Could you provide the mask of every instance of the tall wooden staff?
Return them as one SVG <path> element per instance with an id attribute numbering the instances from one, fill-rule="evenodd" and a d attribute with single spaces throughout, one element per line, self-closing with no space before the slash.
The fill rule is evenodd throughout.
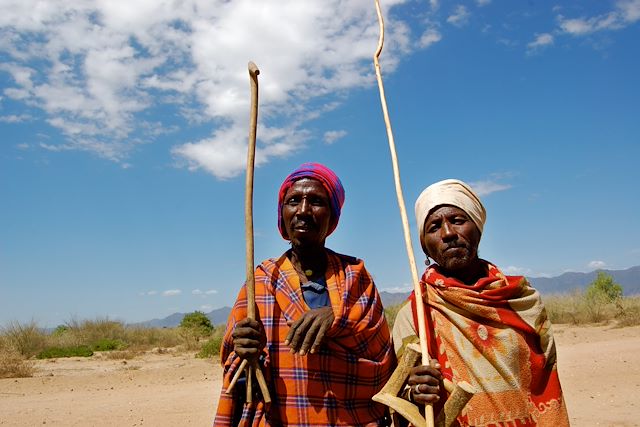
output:
<path id="1" fill-rule="evenodd" d="M 253 185 L 258 107 L 258 81 L 259 69 L 251 60 L 248 65 L 251 87 L 251 100 L 250 123 L 245 190 L 245 228 L 246 250 L 246 279 L 247 301 L 247 318 L 255 319 L 256 315 L 255 294 L 254 255 L 253 210 Z M 244 358 L 225 393 L 230 394 L 243 371 L 246 370 L 246 402 L 251 403 L 253 398 L 252 385 L 254 371 L 265 403 L 269 403 L 271 399 L 265 379 L 258 363 L 254 361 L 249 365 L 247 359 Z"/>
<path id="2" fill-rule="evenodd" d="M 405 205 L 400 178 L 399 168 L 392 129 L 387 107 L 386 100 L 379 61 L 379 56 L 382 50 L 384 41 L 384 23 L 380 6 L 379 0 L 375 0 L 375 4 L 378 18 L 380 32 L 377 50 L 374 55 L 374 63 L 382 107 L 391 154 L 396 192 L 402 221 L 406 246 L 417 304 L 416 303 L 420 345 L 423 365 L 430 365 L 428 346 L 426 337 L 424 305 L 420 303 L 419 297 L 422 295 L 422 291 L 417 270 Z M 425 419 L 427 427 L 434 427 L 434 417 L 433 406 L 429 404 L 425 409 Z"/>

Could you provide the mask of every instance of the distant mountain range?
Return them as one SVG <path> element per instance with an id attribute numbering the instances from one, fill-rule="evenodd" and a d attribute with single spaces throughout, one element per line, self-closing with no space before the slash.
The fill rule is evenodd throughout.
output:
<path id="1" fill-rule="evenodd" d="M 624 270 L 598 270 L 587 273 L 568 272 L 556 277 L 528 277 L 531 284 L 543 294 L 559 294 L 568 293 L 576 289 L 584 289 L 594 281 L 599 271 L 603 271 L 613 277 L 614 281 L 622 286 L 626 296 L 640 294 L 640 265 Z M 155 319 L 139 323 L 138 325 L 153 327 L 177 327 L 186 313 L 175 313 L 162 319 Z M 382 290 L 380 294 L 385 308 L 401 303 L 407 299 L 409 292 L 390 293 Z M 215 325 L 226 324 L 231 307 L 222 307 L 205 314 L 211 321 Z"/>
<path id="2" fill-rule="evenodd" d="M 153 319 L 148 321 L 137 323 L 136 325 L 148 327 L 163 328 L 169 328 L 178 326 L 182 320 L 186 313 L 175 313 L 161 319 Z M 231 307 L 223 307 L 204 314 L 210 319 L 210 320 L 213 325 L 225 324 L 231 311 Z"/>
<path id="3" fill-rule="evenodd" d="M 640 294 L 640 265 L 623 270 L 598 270 L 587 273 L 568 272 L 558 276 L 549 278 L 545 277 L 527 277 L 531 284 L 543 294 L 565 294 L 577 289 L 584 289 L 595 280 L 598 272 L 602 271 L 612 276 L 615 283 L 622 285 L 625 296 Z M 380 295 L 385 307 L 389 307 L 400 303 L 406 300 L 410 292 L 400 293 L 391 293 L 381 290 Z"/>

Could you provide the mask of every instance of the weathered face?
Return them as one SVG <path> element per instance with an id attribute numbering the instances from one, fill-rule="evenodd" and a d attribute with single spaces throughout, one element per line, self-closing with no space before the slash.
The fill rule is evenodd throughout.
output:
<path id="1" fill-rule="evenodd" d="M 319 181 L 309 178 L 304 178 L 294 182 L 285 195 L 283 201 L 282 213 L 283 229 L 294 246 L 308 246 L 323 245 L 328 232 L 331 219 L 331 208 L 328 193 Z"/>
<path id="2" fill-rule="evenodd" d="M 442 205 L 429 214 L 425 222 L 422 238 L 423 245 L 430 257 L 442 267 L 451 273 L 462 272 L 471 268 L 477 258 L 477 252 L 481 234 L 476 225 L 462 209 L 448 205 Z"/>

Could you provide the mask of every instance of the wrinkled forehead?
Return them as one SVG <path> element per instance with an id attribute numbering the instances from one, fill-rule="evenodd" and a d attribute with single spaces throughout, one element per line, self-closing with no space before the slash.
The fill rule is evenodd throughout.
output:
<path id="1" fill-rule="evenodd" d="M 443 216 L 460 215 L 464 215 L 467 219 L 471 219 L 469 213 L 465 211 L 462 207 L 451 204 L 441 204 L 432 208 L 426 216 L 425 223 L 436 217 Z"/>
<path id="2" fill-rule="evenodd" d="M 314 178 L 308 177 L 302 177 L 292 182 L 285 192 L 285 197 L 291 194 L 298 192 L 304 192 L 311 191 L 322 194 L 322 196 L 328 199 L 329 198 L 329 194 L 323 183 L 319 180 Z"/>

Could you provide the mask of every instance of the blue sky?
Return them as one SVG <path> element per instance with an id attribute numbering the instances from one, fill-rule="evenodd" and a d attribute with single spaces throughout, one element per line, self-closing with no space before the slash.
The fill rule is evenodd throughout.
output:
<path id="1" fill-rule="evenodd" d="M 381 290 L 407 290 L 411 285 L 386 136 L 372 62 L 378 31 L 373 1 L 251 0 L 214 1 L 0 0 L 0 325 L 16 319 L 52 326 L 74 319 L 104 317 L 133 322 L 199 309 L 206 311 L 232 304 L 244 278 L 244 174 L 248 128 L 249 86 L 246 64 L 251 59 L 260 67 L 260 112 L 254 209 L 256 261 L 281 254 L 288 248 L 276 228 L 276 194 L 282 179 L 303 161 L 319 161 L 337 171 L 347 191 L 340 225 L 327 242 L 328 248 L 363 258 Z M 598 268 L 623 269 L 640 264 L 639 192 L 640 172 L 640 0 L 539 2 L 485 1 L 393 1 L 384 2 L 387 36 L 381 62 L 419 268 L 424 260 L 415 236 L 413 202 L 422 189 L 436 180 L 454 177 L 470 182 L 481 194 L 489 215 L 479 251 L 508 273 L 543 277 Z"/>

